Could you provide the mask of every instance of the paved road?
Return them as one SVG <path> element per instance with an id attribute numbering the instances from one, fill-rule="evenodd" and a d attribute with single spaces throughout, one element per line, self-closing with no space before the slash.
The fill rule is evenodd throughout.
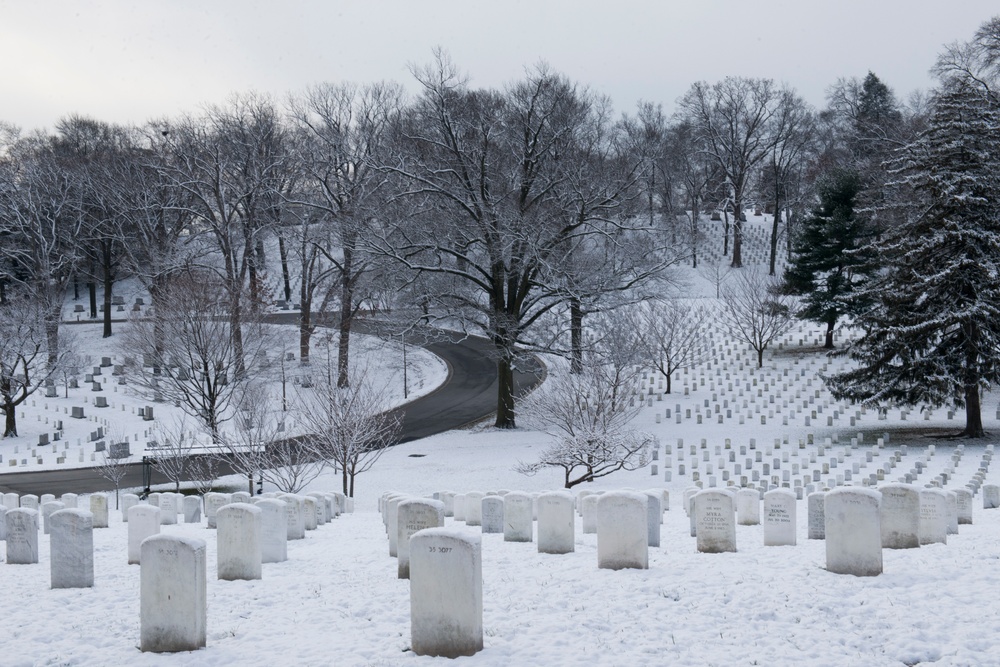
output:
<path id="1" fill-rule="evenodd" d="M 406 405 L 400 442 L 406 442 L 471 424 L 495 413 L 497 396 L 496 363 L 490 358 L 491 344 L 484 339 L 445 334 L 443 339 L 421 344 L 448 363 L 449 374 L 444 384 L 433 392 Z M 91 468 L 0 474 L 0 491 L 40 495 L 46 493 L 84 493 L 108 489 L 109 483 Z M 523 368 L 514 374 L 517 395 L 526 394 L 537 382 L 542 368 L 536 358 L 528 356 L 521 364 Z M 141 462 L 131 465 L 121 486 L 125 488 L 142 486 Z M 152 484 L 161 484 L 170 482 L 153 468 Z"/>

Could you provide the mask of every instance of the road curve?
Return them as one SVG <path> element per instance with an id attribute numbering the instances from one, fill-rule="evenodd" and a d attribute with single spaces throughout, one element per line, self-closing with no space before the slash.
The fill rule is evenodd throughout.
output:
<path id="1" fill-rule="evenodd" d="M 400 442 L 407 442 L 471 424 L 484 419 L 495 413 L 497 400 L 496 366 L 491 354 L 492 346 L 486 339 L 439 332 L 437 339 L 420 344 L 444 360 L 449 370 L 447 380 L 436 390 L 400 407 L 404 412 Z M 109 489 L 109 483 L 92 468 L 68 469 L 0 474 L 0 491 L 40 495 L 46 493 L 85 493 Z M 520 367 L 515 373 L 515 391 L 518 396 L 527 393 L 541 380 L 543 369 L 538 359 L 528 354 L 520 363 Z M 142 464 L 134 462 L 129 468 L 121 484 L 122 489 L 142 486 Z M 170 483 L 153 467 L 152 485 Z"/>

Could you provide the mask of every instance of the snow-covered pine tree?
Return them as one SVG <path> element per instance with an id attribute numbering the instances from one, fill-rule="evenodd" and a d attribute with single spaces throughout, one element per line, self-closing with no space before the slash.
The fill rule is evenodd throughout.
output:
<path id="1" fill-rule="evenodd" d="M 900 153 L 891 171 L 899 180 L 886 186 L 893 191 L 891 199 L 907 209 L 904 224 L 888 229 L 875 246 L 883 271 L 866 292 L 874 306 L 858 320 L 864 335 L 848 349 L 857 365 L 855 369 L 827 378 L 833 395 L 866 403 L 938 406 L 949 404 L 966 408 L 965 436 L 981 437 L 984 433 L 980 409 L 980 393 L 1000 378 L 1000 110 L 992 99 L 964 79 L 949 79 L 935 98 L 929 129 Z"/>
<path id="2" fill-rule="evenodd" d="M 785 271 L 782 289 L 787 293 L 804 297 L 796 314 L 797 318 L 826 324 L 825 348 L 833 349 L 833 333 L 838 320 L 845 315 L 855 314 L 865 307 L 866 300 L 858 297 L 857 293 L 863 286 L 873 270 L 870 234 L 864 222 L 855 215 L 855 204 L 861 185 L 858 173 L 852 169 L 834 169 L 820 180 L 819 187 L 820 205 L 803 221 L 801 231 L 795 242 L 791 263 Z"/>

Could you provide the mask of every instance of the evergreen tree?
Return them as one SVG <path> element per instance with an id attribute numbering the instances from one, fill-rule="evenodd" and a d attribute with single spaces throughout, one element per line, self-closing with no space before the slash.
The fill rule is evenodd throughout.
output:
<path id="1" fill-rule="evenodd" d="M 859 322 L 866 332 L 849 350 L 858 367 L 827 379 L 835 396 L 872 404 L 953 405 L 966 409 L 966 436 L 979 437 L 984 434 L 980 409 L 980 393 L 1000 378 L 1000 109 L 990 97 L 963 79 L 949 81 L 936 98 L 929 129 L 902 152 L 892 171 L 899 176 L 895 201 L 907 201 L 906 222 L 888 231 L 876 245 L 884 271 L 865 293 L 873 299 L 873 306 Z"/>
<path id="2" fill-rule="evenodd" d="M 825 348 L 833 349 L 833 333 L 837 322 L 842 316 L 856 314 L 866 306 L 866 300 L 859 297 L 858 293 L 872 271 L 870 246 L 865 224 L 855 216 L 855 202 L 860 190 L 860 180 L 856 171 L 836 168 L 819 183 L 820 204 L 803 223 L 794 247 L 791 262 L 784 275 L 783 290 L 787 293 L 805 297 L 796 315 L 800 319 L 826 324 Z"/>

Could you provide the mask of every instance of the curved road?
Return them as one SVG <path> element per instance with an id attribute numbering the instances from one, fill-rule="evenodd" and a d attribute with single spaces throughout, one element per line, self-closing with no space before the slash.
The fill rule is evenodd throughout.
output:
<path id="1" fill-rule="evenodd" d="M 491 357 L 492 345 L 485 339 L 438 332 L 439 339 L 421 345 L 444 360 L 450 369 L 447 379 L 437 390 L 400 407 L 404 412 L 400 442 L 406 442 L 471 424 L 495 413 L 497 398 L 496 366 Z M 0 491 L 40 495 L 46 493 L 84 493 L 107 489 L 110 483 L 91 468 L 72 469 L 0 474 Z M 538 383 L 542 370 L 540 362 L 534 356 L 526 355 L 519 364 L 523 367 L 515 372 L 515 390 L 517 395 L 524 395 Z M 121 486 L 125 488 L 142 486 L 142 464 L 136 463 L 131 465 Z M 161 484 L 170 482 L 153 467 L 152 484 Z"/>

